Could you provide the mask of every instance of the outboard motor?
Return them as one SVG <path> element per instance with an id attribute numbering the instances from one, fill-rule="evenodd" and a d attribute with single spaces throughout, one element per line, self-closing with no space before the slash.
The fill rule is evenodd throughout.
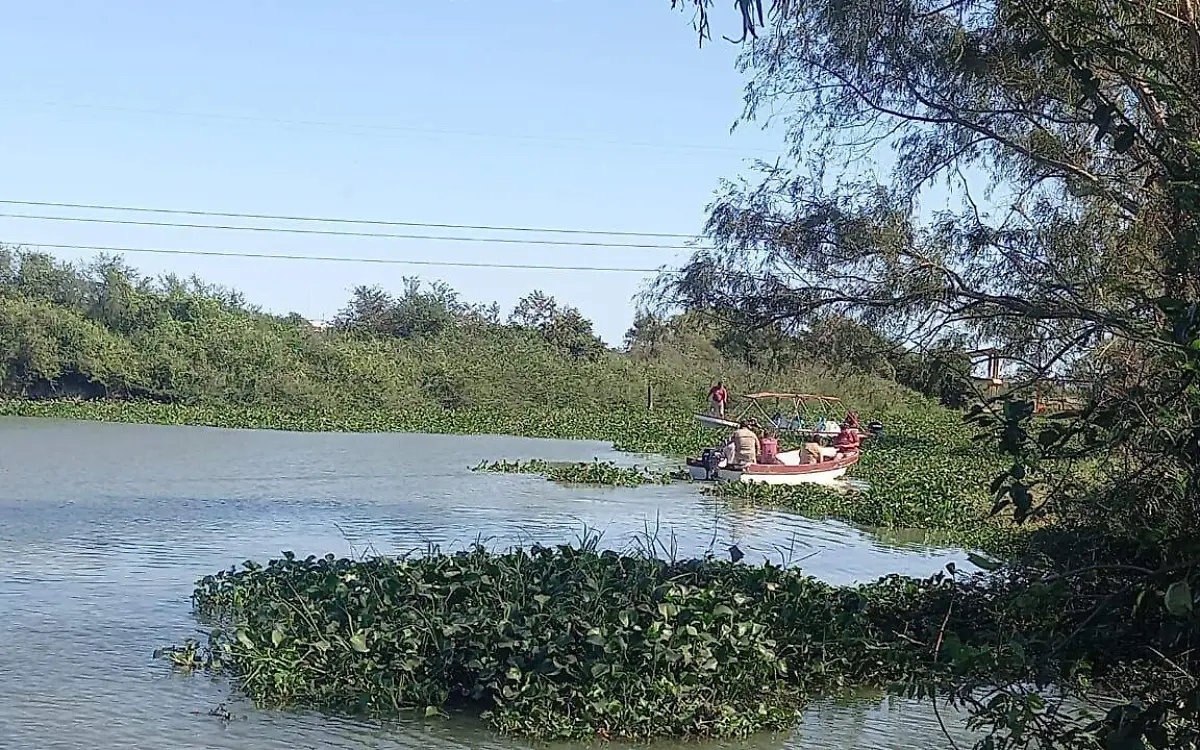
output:
<path id="1" fill-rule="evenodd" d="M 702 454 L 702 461 L 707 473 L 707 479 L 712 480 L 717 479 L 718 473 L 718 468 L 721 457 L 719 450 L 714 448 L 705 448 Z"/>
<path id="2" fill-rule="evenodd" d="M 872 435 L 877 436 L 883 433 L 884 429 L 884 424 L 878 420 L 873 420 L 867 424 L 867 429 Z"/>

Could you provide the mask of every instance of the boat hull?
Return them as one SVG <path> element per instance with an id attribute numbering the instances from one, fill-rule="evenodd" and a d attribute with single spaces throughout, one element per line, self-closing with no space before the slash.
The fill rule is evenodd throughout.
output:
<path id="1" fill-rule="evenodd" d="M 793 485 L 815 483 L 819 484 L 835 482 L 843 477 L 851 466 L 858 462 L 859 454 L 855 452 L 832 460 L 800 465 L 768 464 L 753 464 L 741 470 L 719 467 L 716 472 L 717 481 L 764 484 L 771 485 Z M 711 481 L 707 469 L 699 459 L 688 459 L 687 463 L 690 476 L 696 481 Z"/>
<path id="2" fill-rule="evenodd" d="M 803 473 L 790 472 L 786 473 L 757 473 L 749 471 L 741 471 L 718 469 L 718 480 L 753 484 L 780 485 L 818 484 L 831 483 L 843 477 L 847 473 L 848 468 L 833 468 L 833 469 Z"/>

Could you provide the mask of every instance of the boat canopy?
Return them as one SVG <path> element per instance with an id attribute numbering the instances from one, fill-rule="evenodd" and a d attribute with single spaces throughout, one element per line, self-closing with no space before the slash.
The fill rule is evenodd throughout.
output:
<path id="1" fill-rule="evenodd" d="M 735 414 L 723 419 L 709 415 L 696 415 L 697 419 L 707 427 L 723 429 L 736 426 L 740 420 L 752 417 L 765 423 L 782 432 L 809 434 L 829 434 L 836 431 L 845 414 L 845 409 L 840 406 L 841 400 L 837 397 L 814 394 L 777 392 L 756 392 L 740 396 L 745 402 L 745 406 Z M 775 402 L 774 410 L 767 407 L 771 401 Z"/>

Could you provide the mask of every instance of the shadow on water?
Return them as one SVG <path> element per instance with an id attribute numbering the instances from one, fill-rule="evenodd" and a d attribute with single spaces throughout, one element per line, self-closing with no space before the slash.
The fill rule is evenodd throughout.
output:
<path id="1" fill-rule="evenodd" d="M 496 737 L 474 722 L 372 724 L 299 713 L 259 711 L 234 698 L 223 681 L 177 675 L 150 657 L 154 649 L 196 634 L 188 600 L 195 579 L 247 559 L 264 560 L 283 552 L 344 555 L 369 549 L 388 555 L 423 550 L 431 544 L 450 549 L 484 537 L 493 547 L 571 542 L 587 529 L 604 533 L 604 546 L 621 548 L 650 527 L 682 557 L 738 544 L 749 562 L 794 561 L 811 574 L 835 583 L 869 580 L 891 572 L 927 575 L 964 556 L 958 551 L 915 542 L 901 550 L 844 524 L 815 521 L 765 509 L 731 508 L 685 484 L 632 489 L 563 487 L 534 476 L 473 473 L 468 468 L 486 459 L 609 460 L 646 465 L 646 458 L 615 454 L 604 444 L 481 436 L 307 434 L 0 419 L 0 543 L 8 552 L 8 564 L 0 579 L 0 605 L 9 635 L 0 640 L 0 746 L 17 749 L 190 748 L 518 748 L 529 744 Z M 932 713 L 922 705 L 872 698 L 815 704 L 792 735 L 707 745 L 720 748 L 891 749 L 948 747 Z M 208 715 L 224 703 L 236 718 Z M 960 735 L 961 717 L 947 717 Z"/>

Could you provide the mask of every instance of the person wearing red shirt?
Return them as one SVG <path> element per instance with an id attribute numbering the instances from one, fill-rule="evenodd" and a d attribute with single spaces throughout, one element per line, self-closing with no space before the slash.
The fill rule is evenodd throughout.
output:
<path id="1" fill-rule="evenodd" d="M 851 412 L 850 417 L 842 424 L 841 429 L 834 441 L 834 446 L 837 450 L 839 455 L 843 455 L 858 451 L 861 444 L 861 438 L 859 433 L 857 415 Z"/>
<path id="2" fill-rule="evenodd" d="M 722 383 L 723 382 L 719 382 L 709 390 L 710 414 L 719 418 L 724 418 L 727 398 L 727 392 Z"/>

